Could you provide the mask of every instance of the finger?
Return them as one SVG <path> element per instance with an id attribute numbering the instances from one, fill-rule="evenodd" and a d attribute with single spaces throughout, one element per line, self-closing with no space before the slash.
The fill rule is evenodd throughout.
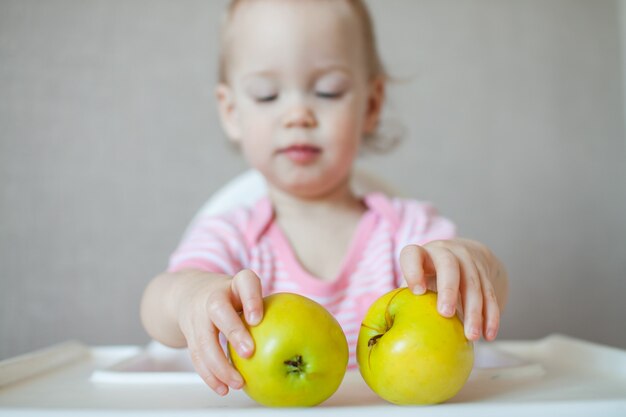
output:
<path id="1" fill-rule="evenodd" d="M 407 245 L 402 250 L 400 254 L 400 266 L 408 287 L 415 294 L 424 294 L 427 288 L 424 270 L 424 259 L 428 256 L 426 250 L 422 247 L 418 245 Z"/>
<path id="2" fill-rule="evenodd" d="M 484 331 L 485 340 L 493 341 L 498 334 L 500 322 L 500 310 L 494 288 L 491 282 L 486 278 L 482 278 L 481 283 L 482 283 L 483 299 Z"/>
<path id="3" fill-rule="evenodd" d="M 438 291 L 438 309 L 441 315 L 445 317 L 452 317 L 455 313 L 459 291 L 460 275 L 460 267 L 457 258 L 451 251 L 446 248 L 440 247 L 430 247 L 426 248 L 429 257 L 436 271 L 437 293 Z"/>
<path id="4" fill-rule="evenodd" d="M 481 284 L 483 296 L 483 334 L 486 340 L 493 341 L 497 336 L 500 324 L 500 306 L 499 306 L 495 290 L 492 283 L 489 279 L 491 272 L 488 266 L 487 257 L 483 257 L 483 262 L 476 263 L 481 279 Z"/>
<path id="5" fill-rule="evenodd" d="M 479 272 L 473 260 L 467 256 L 460 257 L 461 275 L 460 290 L 464 316 L 464 326 L 467 339 L 474 341 L 479 339 L 482 331 L 483 297 L 481 282 Z"/>
<path id="6" fill-rule="evenodd" d="M 221 346 L 219 339 L 219 331 L 213 326 L 208 336 L 210 341 L 206 345 L 205 353 L 209 369 L 217 379 L 235 389 L 239 389 L 243 387 L 244 381 L 242 377 L 230 363 L 225 354 Z"/>
<path id="7" fill-rule="evenodd" d="M 233 277 L 232 286 L 232 290 L 235 297 L 241 305 L 245 317 L 248 324 L 255 326 L 261 322 L 263 314 L 263 308 L 262 291 L 260 279 L 253 271 L 247 269 L 241 271 Z"/>
<path id="8" fill-rule="evenodd" d="M 203 364 L 199 359 L 200 355 L 199 351 L 190 349 L 191 358 L 194 368 L 198 374 L 209 387 L 220 396 L 225 396 L 229 391 L 228 386 L 217 379 Z"/>
<path id="9" fill-rule="evenodd" d="M 225 336 L 240 356 L 246 358 L 252 355 L 254 348 L 254 343 L 248 331 L 227 296 L 223 295 L 216 295 L 210 301 L 208 307 L 208 313 L 211 321 Z"/>
<path id="10" fill-rule="evenodd" d="M 228 393 L 228 386 L 216 378 L 214 374 L 210 371 L 206 354 L 209 344 L 209 339 L 205 336 L 203 340 L 201 337 L 199 341 L 195 336 L 194 332 L 190 331 L 188 335 L 186 332 L 187 343 L 191 360 L 195 370 L 205 383 L 219 395 L 223 396 Z M 204 328 L 205 332 L 209 325 Z"/>

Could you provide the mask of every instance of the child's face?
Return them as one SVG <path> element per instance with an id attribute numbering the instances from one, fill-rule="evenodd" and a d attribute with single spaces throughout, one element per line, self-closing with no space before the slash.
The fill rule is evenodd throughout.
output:
<path id="1" fill-rule="evenodd" d="M 345 1 L 312 0 L 265 0 L 244 2 L 236 12 L 230 27 L 231 38 L 226 57 L 228 84 L 218 86 L 217 92 L 223 124 L 229 137 L 240 145 L 245 157 L 252 166 L 262 172 L 271 185 L 296 195 L 307 197 L 320 196 L 346 183 L 363 136 L 376 128 L 383 95 L 383 80 L 368 80 L 364 43 L 357 18 Z"/>

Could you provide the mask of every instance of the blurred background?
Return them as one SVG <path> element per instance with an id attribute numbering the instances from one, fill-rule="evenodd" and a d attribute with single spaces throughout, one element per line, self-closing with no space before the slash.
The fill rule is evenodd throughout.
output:
<path id="1" fill-rule="evenodd" d="M 141 344 L 149 341 L 139 321 L 139 301 L 146 282 L 162 271 L 189 220 L 211 194 L 246 167 L 239 155 L 229 147 L 219 125 L 213 94 L 216 72 L 218 26 L 225 0 L 0 0 L 0 359 L 73 338 L 89 344 Z M 390 155 L 364 155 L 360 164 L 413 197 L 431 201 L 457 224 L 461 234 L 488 243 L 508 266 L 512 293 L 503 320 L 500 339 L 535 339 L 556 332 L 626 349 L 626 149 L 624 109 L 626 3 L 616 0 L 470 0 L 371 0 L 370 5 L 384 62 L 398 81 L 390 85 L 383 130 L 405 129 L 404 142 Z"/>

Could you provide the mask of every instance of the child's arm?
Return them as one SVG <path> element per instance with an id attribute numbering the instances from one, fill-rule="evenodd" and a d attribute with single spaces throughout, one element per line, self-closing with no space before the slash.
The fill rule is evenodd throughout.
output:
<path id="1" fill-rule="evenodd" d="M 421 294 L 428 288 L 438 291 L 438 310 L 443 316 L 452 317 L 460 300 L 464 315 L 466 337 L 471 340 L 479 339 L 482 331 L 486 340 L 494 340 L 497 334 L 500 322 L 500 313 L 503 309 L 508 296 L 508 275 L 501 261 L 484 245 L 475 241 L 460 238 L 456 239 L 432 241 L 422 246 L 416 245 L 408 245 L 401 250 L 400 263 L 405 280 L 414 293 Z"/>
<path id="2" fill-rule="evenodd" d="M 229 386 L 236 389 L 243 387 L 243 380 L 227 359 L 220 345 L 218 333 L 222 332 L 241 356 L 248 357 L 254 352 L 254 343 L 249 333 L 244 326 L 238 312 L 243 310 L 247 322 L 254 326 L 261 321 L 263 310 L 261 283 L 256 274 L 249 270 L 242 270 L 233 277 L 227 275 L 188 270 L 174 273 L 165 273 L 154 278 L 145 289 L 141 304 L 141 318 L 145 329 L 152 338 L 166 345 L 174 347 L 188 347 L 195 369 L 207 384 L 220 395 L 226 395 Z"/>

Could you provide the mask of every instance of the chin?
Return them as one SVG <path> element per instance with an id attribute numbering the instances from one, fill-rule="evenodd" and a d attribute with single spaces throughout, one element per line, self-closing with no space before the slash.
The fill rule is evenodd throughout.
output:
<path id="1" fill-rule="evenodd" d="M 283 178 L 272 178 L 266 177 L 272 186 L 283 192 L 299 198 L 308 199 L 312 199 L 321 198 L 335 191 L 349 182 L 349 175 L 343 179 L 340 177 L 327 175 L 329 176 L 312 176 L 310 177 L 302 176 L 298 178 L 293 178 L 288 181 Z"/>
<path id="2" fill-rule="evenodd" d="M 320 198 L 332 191 L 333 187 L 324 186 L 323 184 L 299 183 L 293 184 L 282 184 L 276 185 L 282 192 L 287 193 L 295 197 L 306 199 L 313 199 Z"/>

